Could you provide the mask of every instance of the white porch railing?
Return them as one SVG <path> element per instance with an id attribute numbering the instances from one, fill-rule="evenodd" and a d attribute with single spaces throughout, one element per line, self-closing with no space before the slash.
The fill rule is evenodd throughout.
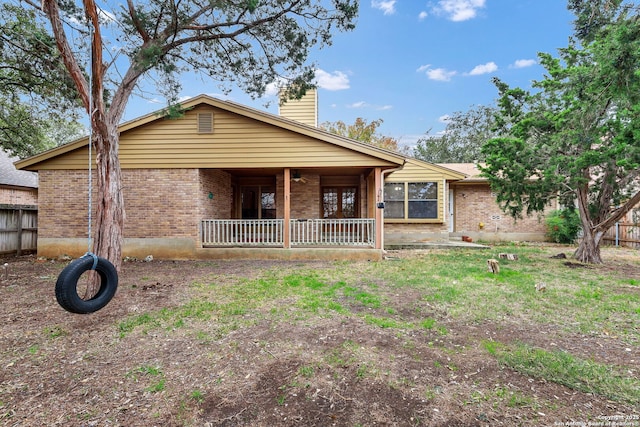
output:
<path id="1" fill-rule="evenodd" d="M 282 246 L 284 243 L 284 219 L 269 219 L 267 220 L 202 220 L 201 225 L 201 237 L 203 246 Z"/>
<path id="2" fill-rule="evenodd" d="M 303 246 L 308 245 L 331 246 L 374 246 L 375 242 L 375 219 L 360 218 L 358 219 L 310 219 L 306 220 L 296 219 L 292 219 L 290 223 L 291 237 L 291 245 Z"/>
<path id="3" fill-rule="evenodd" d="M 363 219 L 290 219 L 290 246 L 375 246 L 375 219 L 361 218 Z M 201 238 L 203 246 L 284 246 L 284 219 L 271 219 L 267 220 L 201 220 Z"/>

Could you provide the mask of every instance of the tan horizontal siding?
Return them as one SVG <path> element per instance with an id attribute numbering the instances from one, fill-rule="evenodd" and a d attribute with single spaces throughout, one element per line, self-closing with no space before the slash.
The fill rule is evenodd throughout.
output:
<path id="1" fill-rule="evenodd" d="M 462 179 L 464 176 L 429 163 L 416 161 L 409 158 L 403 168 L 388 175 L 384 180 L 388 182 L 413 182 L 436 181 L 438 182 L 444 179 Z"/>
<path id="2" fill-rule="evenodd" d="M 325 167 L 330 166 L 379 167 L 394 166 L 391 162 L 341 147 L 310 137 L 208 106 L 202 106 L 186 113 L 185 117 L 175 120 L 163 119 L 149 123 L 122 133 L 120 137 L 119 159 L 123 169 L 136 168 L 231 168 L 256 167 Z M 83 147 L 43 162 L 40 169 L 84 169 L 88 167 L 87 148 Z M 214 114 L 213 134 L 197 134 L 197 113 L 212 110 Z"/>
<path id="3" fill-rule="evenodd" d="M 311 126 L 317 126 L 317 92 L 314 90 L 310 90 L 300 100 L 290 100 L 280 105 L 279 112 L 281 116 L 307 124 Z"/>

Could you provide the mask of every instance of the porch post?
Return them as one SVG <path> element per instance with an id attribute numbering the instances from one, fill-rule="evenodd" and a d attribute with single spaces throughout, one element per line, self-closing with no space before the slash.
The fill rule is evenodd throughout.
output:
<path id="1" fill-rule="evenodd" d="M 383 241 L 384 237 L 384 220 L 383 213 L 384 215 L 384 210 L 378 207 L 378 203 L 384 201 L 383 193 L 382 172 L 381 168 L 377 167 L 374 172 L 374 183 L 376 199 L 375 210 L 375 249 L 384 249 L 384 243 Z"/>
<path id="2" fill-rule="evenodd" d="M 290 181 L 290 168 L 284 168 L 284 228 L 283 232 L 284 244 L 284 248 L 291 248 L 290 235 Z"/>

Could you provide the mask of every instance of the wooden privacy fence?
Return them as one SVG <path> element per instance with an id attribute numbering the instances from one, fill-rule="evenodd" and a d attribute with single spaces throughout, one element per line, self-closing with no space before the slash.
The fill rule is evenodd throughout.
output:
<path id="1" fill-rule="evenodd" d="M 33 206 L 28 206 L 4 205 L 0 204 L 0 253 L 15 253 L 19 255 L 26 251 L 35 251 L 37 248 L 37 207 Z"/>
<path id="2" fill-rule="evenodd" d="M 605 243 L 617 246 L 625 246 L 640 249 L 640 223 L 623 223 L 621 222 L 616 224 L 608 230 L 604 237 Z"/>

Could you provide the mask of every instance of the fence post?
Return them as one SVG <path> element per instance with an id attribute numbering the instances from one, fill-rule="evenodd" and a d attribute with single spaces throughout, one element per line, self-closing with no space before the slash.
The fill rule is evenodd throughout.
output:
<path id="1" fill-rule="evenodd" d="M 23 217 L 23 209 L 19 207 L 18 212 L 17 234 L 17 256 L 21 256 L 22 252 L 22 245 L 23 229 L 22 225 Z"/>
<path id="2" fill-rule="evenodd" d="M 619 222 L 616 222 L 615 225 L 615 246 L 618 247 L 619 245 Z"/>

